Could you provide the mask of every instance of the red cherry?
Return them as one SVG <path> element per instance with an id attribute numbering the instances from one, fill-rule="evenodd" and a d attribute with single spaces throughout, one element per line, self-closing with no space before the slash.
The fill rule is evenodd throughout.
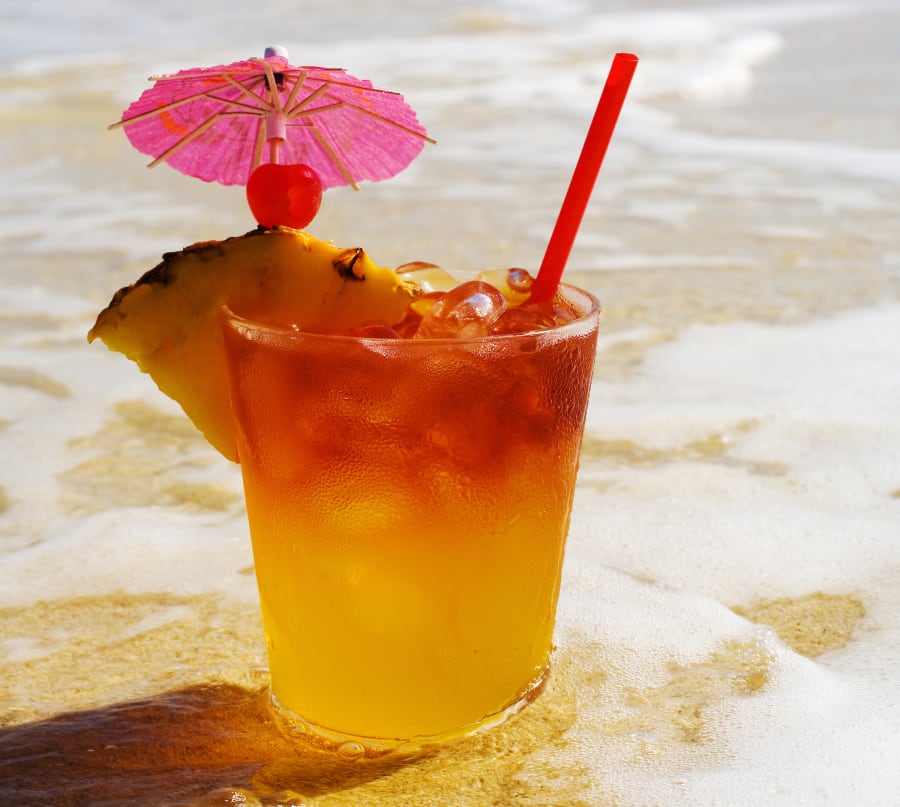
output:
<path id="1" fill-rule="evenodd" d="M 289 164 L 266 163 L 259 166 L 252 172 L 246 186 L 248 204 L 255 219 L 263 227 L 285 226 L 297 229 L 305 228 L 314 218 L 320 207 L 323 189 L 319 178 L 312 168 L 303 164 Z"/>

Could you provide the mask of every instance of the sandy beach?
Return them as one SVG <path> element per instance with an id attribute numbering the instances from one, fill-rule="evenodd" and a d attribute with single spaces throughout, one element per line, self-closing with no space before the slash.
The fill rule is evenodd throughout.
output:
<path id="1" fill-rule="evenodd" d="M 900 11 L 887 1 L 813 2 L 543 3 L 501 0 L 453 8 L 421 1 L 386 15 L 361 2 L 339 9 L 278 3 L 264 14 L 236 3 L 158 4 L 139 25 L 112 0 L 91 0 L 77 13 L 60 3 L 16 4 L 4 14 L 0 68 L 0 244 L 0 624 L 0 795 L 16 807 L 32 805 L 423 805 L 893 805 L 900 786 L 900 339 L 900 146 L 896 125 L 900 80 L 894 42 Z M 458 273 L 511 265 L 537 269 L 613 53 L 630 50 L 642 59 L 565 276 L 602 300 L 601 337 L 564 572 L 551 677 L 538 701 L 499 728 L 412 757 L 359 760 L 322 752 L 291 736 L 267 709 L 268 673 L 238 466 L 225 462 L 147 376 L 85 335 L 109 297 L 174 249 L 253 228 L 241 188 L 203 184 L 163 166 L 152 170 L 120 133 L 105 130 L 156 73 L 254 56 L 275 38 L 297 62 L 340 66 L 405 94 L 437 143 L 391 181 L 329 191 L 313 232 L 339 244 L 360 244 L 384 266 L 425 259 Z"/>

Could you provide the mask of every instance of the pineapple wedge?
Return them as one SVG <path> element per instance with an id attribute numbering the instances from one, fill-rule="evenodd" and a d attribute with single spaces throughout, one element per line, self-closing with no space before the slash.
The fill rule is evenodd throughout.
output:
<path id="1" fill-rule="evenodd" d="M 342 249 L 290 228 L 259 229 L 242 236 L 195 244 L 178 252 L 165 254 L 162 261 L 133 284 L 118 291 L 88 334 L 88 342 L 99 338 L 112 350 L 124 354 L 152 377 L 162 392 L 177 401 L 211 444 L 227 458 L 238 461 L 218 311 L 223 304 L 242 316 L 275 324 L 291 324 L 305 330 L 335 332 L 377 321 L 393 325 L 402 320 L 417 289 L 391 270 L 375 265 L 361 248 Z"/>

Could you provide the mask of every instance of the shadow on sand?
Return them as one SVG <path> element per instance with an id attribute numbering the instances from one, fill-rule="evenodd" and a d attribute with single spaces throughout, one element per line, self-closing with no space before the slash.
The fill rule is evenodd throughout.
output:
<path id="1" fill-rule="evenodd" d="M 241 804 L 240 794 L 266 793 L 273 796 L 266 803 L 298 805 L 377 779 L 425 757 L 426 751 L 414 757 L 391 755 L 368 759 L 350 759 L 319 749 L 300 738 L 292 737 L 270 709 L 267 690 L 248 690 L 230 685 L 193 687 L 161 694 L 151 699 L 117 704 L 88 711 L 68 713 L 37 722 L 0 729 L 0 804 L 22 806 L 132 807 L 136 805 Z"/>

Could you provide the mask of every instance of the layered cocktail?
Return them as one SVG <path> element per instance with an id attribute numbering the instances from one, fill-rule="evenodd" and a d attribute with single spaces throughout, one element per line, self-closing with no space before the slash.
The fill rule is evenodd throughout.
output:
<path id="1" fill-rule="evenodd" d="M 536 692 L 548 664 L 562 560 L 593 366 L 599 313 L 594 297 L 566 285 L 548 302 L 530 302 L 528 273 L 515 270 L 460 284 L 433 266 L 414 264 L 396 271 L 375 265 L 361 249 L 341 249 L 289 228 L 272 228 L 170 254 L 137 283 L 117 293 L 90 334 L 136 361 L 185 411 L 223 455 L 241 463 L 275 699 L 292 720 L 331 741 L 357 740 L 380 749 L 464 732 L 501 717 Z"/>
<path id="2" fill-rule="evenodd" d="M 274 694 L 279 704 L 325 735 L 388 741 L 422 739 L 460 732 L 499 717 L 526 700 L 542 680 L 549 658 L 562 561 L 596 343 L 598 307 L 588 294 L 565 287 L 566 315 L 545 330 L 459 339 L 378 338 L 305 333 L 251 322 L 227 311 L 223 314 L 224 341 Z"/>

